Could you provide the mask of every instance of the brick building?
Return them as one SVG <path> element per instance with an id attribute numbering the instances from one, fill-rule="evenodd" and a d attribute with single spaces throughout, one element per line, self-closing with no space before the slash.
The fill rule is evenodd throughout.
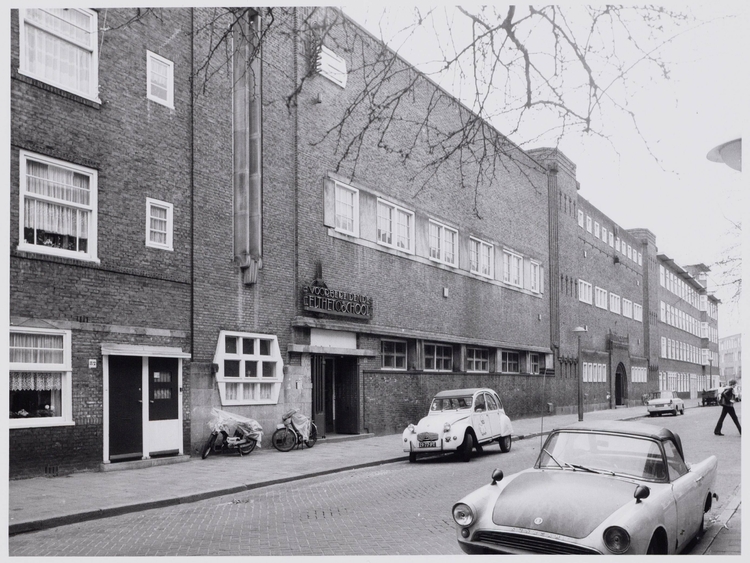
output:
<path id="1" fill-rule="evenodd" d="M 741 367 L 742 363 L 741 356 L 741 334 L 737 334 L 719 339 L 719 355 L 720 375 L 722 382 L 727 382 L 731 379 L 741 380 L 742 374 Z"/>
<path id="2" fill-rule="evenodd" d="M 208 435 L 206 424 L 213 406 L 255 418 L 269 435 L 285 411 L 295 407 L 314 417 L 322 434 L 400 431 L 425 413 L 432 394 L 445 388 L 487 386 L 497 389 L 511 418 L 577 408 L 578 340 L 572 329 L 582 325 L 581 354 L 586 410 L 632 404 L 662 383 L 684 391 L 679 373 L 704 373 L 661 352 L 662 339 L 701 347 L 700 361 L 708 360 L 709 341 L 659 318 L 662 301 L 715 328 L 711 305 L 699 272 L 682 271 L 657 250 L 655 236 L 645 229 L 625 230 L 579 195 L 575 164 L 555 149 L 521 150 L 484 123 L 479 123 L 498 152 L 496 174 L 485 176 L 458 152 L 424 186 L 415 180 L 434 158 L 418 124 L 427 116 L 446 131 L 473 122 L 471 112 L 401 60 L 388 61 L 394 71 L 378 90 L 385 99 L 413 80 L 415 89 L 400 101 L 399 117 L 380 130 L 371 119 L 375 101 L 362 107 L 362 92 L 384 66 L 381 44 L 335 10 L 287 9 L 274 11 L 273 24 L 253 12 L 213 8 L 177 9 L 17 10 L 12 17 L 11 84 L 11 477 L 62 472 L 125 460 L 196 453 Z M 676 273 L 699 295 L 698 308 L 671 300 L 661 270 Z M 42 437 L 54 445 L 35 453 L 19 445 Z M 44 50 L 72 66 L 39 63 Z M 467 198 L 466 177 L 485 178 Z M 359 145 L 345 144 L 360 130 Z M 411 143 L 408 155 L 393 148 Z M 231 37 L 221 35 L 236 18 Z"/>

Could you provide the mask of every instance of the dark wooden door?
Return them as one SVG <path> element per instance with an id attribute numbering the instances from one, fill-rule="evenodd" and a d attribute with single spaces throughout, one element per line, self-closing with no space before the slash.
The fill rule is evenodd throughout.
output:
<path id="1" fill-rule="evenodd" d="M 178 360 L 174 358 L 165 358 L 151 357 L 149 361 L 149 420 L 173 420 L 178 418 L 179 414 L 178 369 Z"/>
<path id="2" fill-rule="evenodd" d="M 142 415 L 142 358 L 127 356 L 109 356 L 109 456 L 111 460 L 142 457 L 143 432 Z"/>

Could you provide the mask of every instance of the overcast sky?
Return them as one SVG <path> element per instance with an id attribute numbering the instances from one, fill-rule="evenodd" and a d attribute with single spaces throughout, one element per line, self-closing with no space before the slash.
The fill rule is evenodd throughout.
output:
<path id="1" fill-rule="evenodd" d="M 636 75 L 640 89 L 629 101 L 653 155 L 628 123 L 616 115 L 612 115 L 608 131 L 612 144 L 594 136 L 564 138 L 559 147 L 577 166 L 577 178 L 581 185 L 580 194 L 625 228 L 645 227 L 656 235 L 658 249 L 681 265 L 703 263 L 710 266 L 723 257 L 732 244 L 737 244 L 740 236 L 731 223 L 740 223 L 745 207 L 742 173 L 706 159 L 707 152 L 719 144 L 740 137 L 748 103 L 747 75 L 749 50 L 746 37 L 750 31 L 747 7 L 748 1 L 713 1 L 710 6 L 691 3 L 685 4 L 699 20 L 716 20 L 682 35 L 659 53 L 669 63 L 673 74 L 666 82 L 651 74 Z M 378 37 L 384 39 L 408 61 L 416 65 L 435 58 L 436 46 L 429 41 L 447 38 L 436 33 L 420 35 L 418 42 L 403 42 L 397 31 L 413 20 L 414 4 L 389 2 L 344 6 L 344 11 Z M 738 306 L 727 303 L 720 311 L 720 336 L 741 332 L 742 321 Z M 715 267 L 710 278 L 710 287 L 724 303 L 730 300 L 732 294 L 718 285 L 722 282 Z M 450 9 L 445 3 L 423 2 L 418 4 L 423 10 L 438 4 Z M 526 140 L 517 135 L 510 139 L 521 144 Z M 449 84 L 441 82 L 442 86 L 451 91 Z"/>

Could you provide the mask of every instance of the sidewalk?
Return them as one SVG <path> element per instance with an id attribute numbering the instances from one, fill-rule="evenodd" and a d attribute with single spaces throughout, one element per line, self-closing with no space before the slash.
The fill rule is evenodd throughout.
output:
<path id="1" fill-rule="evenodd" d="M 357 439 L 333 440 L 320 439 L 314 448 L 283 453 L 270 447 L 258 448 L 248 456 L 210 456 L 205 460 L 193 458 L 185 462 L 131 470 L 98 472 L 82 472 L 54 478 L 46 477 L 9 481 L 9 531 L 10 535 L 143 510 L 190 502 L 290 481 L 359 468 L 406 460 L 408 456 L 402 450 L 401 433 Z M 514 440 L 531 439 L 554 428 L 578 422 L 576 413 L 570 414 L 513 420 Z M 709 544 L 713 553 L 739 553 L 740 514 L 738 494 L 735 502 L 726 505 L 735 507 L 729 530 L 718 524 L 714 526 L 716 535 Z M 585 420 L 624 420 L 643 417 L 647 412 L 644 406 L 585 412 Z M 686 400 L 686 408 L 698 406 L 698 400 Z M 736 544 L 736 551 L 722 551 L 724 543 L 730 546 Z"/>

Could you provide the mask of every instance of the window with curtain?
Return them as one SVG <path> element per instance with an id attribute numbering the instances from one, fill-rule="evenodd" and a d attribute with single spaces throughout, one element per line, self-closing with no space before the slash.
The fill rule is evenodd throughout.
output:
<path id="1" fill-rule="evenodd" d="M 147 98 L 170 108 L 174 109 L 174 66 L 173 62 L 147 50 Z"/>
<path id="2" fill-rule="evenodd" d="M 470 238 L 470 272 L 487 277 L 493 277 L 493 246 L 483 241 L 474 238 Z"/>
<path id="3" fill-rule="evenodd" d="M 503 251 L 503 281 L 512 285 L 519 287 L 523 287 L 523 258 L 519 255 L 507 251 Z"/>
<path id="4" fill-rule="evenodd" d="M 390 203 L 379 199 L 377 206 L 377 240 L 380 244 L 408 252 L 413 253 L 414 249 L 414 213 Z"/>
<path id="5" fill-rule="evenodd" d="M 88 9 L 62 8 L 19 9 L 20 49 L 19 72 L 23 74 L 91 100 L 98 101 L 98 79 L 97 12 Z"/>
<path id="6" fill-rule="evenodd" d="M 335 185 L 335 230 L 354 236 L 359 236 L 359 193 L 356 189 L 337 182 Z"/>
<path id="7" fill-rule="evenodd" d="M 71 257 L 79 259 L 96 261 L 96 195 L 97 176 L 95 171 L 53 159 L 20 151 L 20 227 L 19 250 Z"/>
<path id="8" fill-rule="evenodd" d="M 11 427 L 25 427 L 59 423 L 69 421 L 71 417 L 70 410 L 71 401 L 70 392 L 70 331 L 43 331 L 39 329 L 22 329 L 11 327 L 9 334 L 9 388 L 10 396 L 9 413 Z"/>
<path id="9" fill-rule="evenodd" d="M 450 265 L 456 265 L 456 261 L 457 253 L 456 249 L 457 243 L 457 231 L 434 221 L 429 220 L 429 250 L 431 259 Z"/>

